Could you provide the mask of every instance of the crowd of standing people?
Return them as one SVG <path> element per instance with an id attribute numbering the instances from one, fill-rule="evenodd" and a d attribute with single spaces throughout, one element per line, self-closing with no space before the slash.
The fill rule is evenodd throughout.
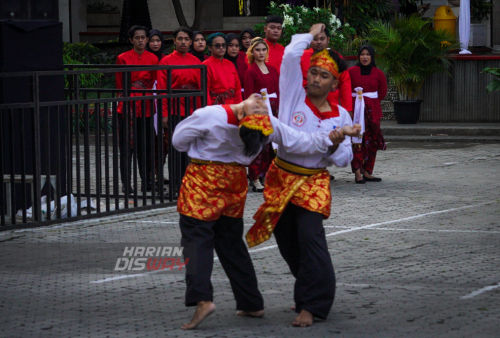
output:
<path id="1" fill-rule="evenodd" d="M 156 132 L 166 140 L 171 132 L 173 146 L 179 151 L 188 153 L 191 160 L 183 179 L 178 198 L 178 209 L 185 256 L 190 259 L 186 277 L 186 306 L 197 306 L 192 319 L 183 329 L 194 329 L 215 310 L 212 286 L 210 280 L 215 250 L 230 280 L 240 315 L 254 317 L 264 316 L 264 306 L 254 269 L 243 238 L 243 211 L 249 184 L 254 192 L 264 192 L 264 202 L 254 216 L 255 223 L 245 236 L 249 247 L 261 244 L 274 234 L 280 252 L 296 280 L 294 291 L 294 308 L 298 315 L 293 322 L 293 326 L 311 326 L 314 318 L 326 319 L 333 304 L 335 293 L 335 275 L 322 223 L 330 215 L 331 197 L 329 166 L 347 167 L 350 163 L 357 184 L 382 181 L 372 175 L 377 151 L 386 148 L 380 128 L 381 102 L 387 92 L 386 77 L 376 66 L 374 49 L 366 44 L 359 49 L 357 65 L 349 68 L 339 52 L 329 49 L 330 32 L 324 24 L 313 25 L 309 33 L 294 35 L 290 44 L 286 48 L 278 43 L 283 31 L 283 19 L 269 14 L 264 27 L 265 37 L 257 37 L 252 29 L 245 29 L 239 34 L 214 33 L 205 38 L 203 33 L 181 27 L 173 33 L 174 52 L 164 56 L 164 40 L 161 32 L 137 26 L 131 28 L 129 37 L 134 49 L 120 55 L 117 64 L 152 65 L 205 65 L 207 72 L 207 106 L 199 110 L 200 102 L 185 103 L 193 98 L 181 98 L 179 108 L 165 100 L 153 110 L 162 116 L 163 126 L 157 126 Z M 200 68 L 185 69 L 132 72 L 132 89 L 201 89 Z M 138 122 L 152 125 L 149 102 L 132 106 Z M 139 172 L 148 189 L 155 189 L 155 178 L 146 162 L 147 173 Z M 177 114 L 182 118 L 173 131 L 168 129 L 168 119 Z M 129 161 L 133 154 L 125 143 L 119 150 Z M 120 133 L 126 129 L 123 109 L 119 108 Z M 123 192 L 130 192 L 127 174 L 122 171 Z M 149 146 L 150 135 L 137 140 Z M 124 85 L 117 72 L 117 89 Z M 139 164 L 144 155 L 136 152 Z"/>

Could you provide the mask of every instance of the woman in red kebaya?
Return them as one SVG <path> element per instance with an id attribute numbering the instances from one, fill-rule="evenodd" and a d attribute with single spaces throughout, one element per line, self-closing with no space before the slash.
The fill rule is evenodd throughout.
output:
<path id="1" fill-rule="evenodd" d="M 156 29 L 152 29 L 151 31 L 150 29 L 150 37 L 147 45 L 146 46 L 146 50 L 154 54 L 158 57 L 158 61 L 159 61 L 167 55 L 163 54 L 164 48 L 164 40 L 163 35 L 160 31 Z"/>
<path id="2" fill-rule="evenodd" d="M 245 72 L 244 87 L 244 95 L 245 99 L 254 93 L 261 93 L 261 89 L 267 89 L 267 98 L 269 99 L 272 113 L 276 118 L 278 114 L 279 80 L 278 72 L 274 67 L 266 63 L 269 53 L 268 45 L 263 38 L 257 37 L 252 40 L 247 52 L 247 57 L 251 67 Z M 275 156 L 271 143 L 269 143 L 254 160 L 249 166 L 249 180 L 253 185 L 252 190 L 255 192 L 261 192 L 265 189 L 259 179 L 265 180 L 265 176 Z"/>
<path id="3" fill-rule="evenodd" d="M 231 61 L 224 59 L 224 55 L 227 47 L 225 36 L 223 33 L 218 32 L 210 35 L 207 39 L 207 43 L 209 50 L 211 53 L 211 57 L 203 62 L 207 67 L 207 85 L 209 93 L 210 102 L 214 105 L 225 104 L 237 104 L 242 102 L 241 87 L 240 81 L 235 67 Z"/>
<path id="4" fill-rule="evenodd" d="M 252 39 L 256 37 L 256 36 L 255 32 L 251 29 L 250 28 L 246 28 L 241 31 L 239 36 L 240 46 L 241 49 L 239 53 L 239 57 L 247 64 L 247 67 L 249 65 L 248 60 L 246 55 L 247 51 L 251 44 Z M 243 82 L 242 85 L 243 87 Z"/>
<path id="5" fill-rule="evenodd" d="M 247 51 L 251 44 L 252 39 L 256 37 L 256 36 L 255 32 L 251 29 L 250 28 L 246 28 L 241 31 L 239 36 L 240 44 L 241 49 L 240 54 L 243 54 L 243 58 L 245 58 L 246 54 Z"/>
<path id="6" fill-rule="evenodd" d="M 243 87 L 244 78 L 246 70 L 248 69 L 248 65 L 245 61 L 245 58 L 240 56 L 240 44 L 239 39 L 237 34 L 233 33 L 230 33 L 226 35 L 227 50 L 224 58 L 232 62 L 236 68 L 240 82 L 241 86 Z M 243 89 L 242 87 L 242 93 Z"/>
<path id="7" fill-rule="evenodd" d="M 385 150 L 385 142 L 380 129 L 380 121 L 382 117 L 382 113 L 381 102 L 385 97 L 387 93 L 387 82 L 384 73 L 376 67 L 375 60 L 375 52 L 372 46 L 368 45 L 363 45 L 360 49 L 358 55 L 358 63 L 347 70 L 350 74 L 354 109 L 353 118 L 353 123 L 359 123 L 364 126 L 364 132 L 362 138 L 353 138 L 353 160 L 351 164 L 352 170 L 355 175 L 355 182 L 359 184 L 363 184 L 367 181 L 372 182 L 379 182 L 383 179 L 372 176 L 377 150 Z"/>
<path id="8" fill-rule="evenodd" d="M 199 31 L 193 31 L 193 42 L 189 49 L 189 53 L 196 57 L 202 62 L 209 58 L 210 56 L 205 54 L 206 46 L 206 41 L 205 37 L 203 33 Z"/>

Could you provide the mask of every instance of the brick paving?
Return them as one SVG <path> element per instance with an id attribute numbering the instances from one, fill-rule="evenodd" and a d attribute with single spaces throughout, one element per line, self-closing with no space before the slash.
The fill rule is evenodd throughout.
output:
<path id="1" fill-rule="evenodd" d="M 500 145 L 468 143 L 389 143 L 387 151 L 379 153 L 374 173 L 383 178 L 383 182 L 355 186 L 353 176 L 348 168 L 331 168 L 336 178 L 332 185 L 332 215 L 324 224 L 337 279 L 336 299 L 329 318 L 308 328 L 292 328 L 291 323 L 296 314 L 289 309 L 293 302 L 293 280 L 272 239 L 250 251 L 265 301 L 267 314 L 261 320 L 235 316 L 235 304 L 228 281 L 218 261 L 214 264 L 213 281 L 217 311 L 194 331 L 186 332 L 178 328 L 191 317 L 193 309 L 184 307 L 183 300 L 185 286 L 183 272 L 174 270 L 160 273 L 142 272 L 131 274 L 99 273 L 81 267 L 82 256 L 55 255 L 49 260 L 33 253 L 34 244 L 53 245 L 64 243 L 89 247 L 112 243 L 179 243 L 178 215 L 173 207 L 74 223 L 0 233 L 0 281 L 2 288 L 0 299 L 0 333 L 2 337 L 395 337 L 496 337 L 500 328 L 500 283 L 498 250 L 500 243 L 500 208 L 498 170 L 500 163 Z M 253 213 L 263 200 L 261 194 L 249 192 L 245 214 L 246 230 L 251 226 Z M 91 258 L 97 262 L 101 259 L 98 251 Z"/>

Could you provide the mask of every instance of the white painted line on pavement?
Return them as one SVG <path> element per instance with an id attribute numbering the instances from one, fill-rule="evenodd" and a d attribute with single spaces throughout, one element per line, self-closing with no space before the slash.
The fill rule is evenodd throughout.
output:
<path id="1" fill-rule="evenodd" d="M 423 214 L 400 219 L 396 220 L 378 223 L 371 224 L 366 226 L 356 227 L 348 229 L 327 234 L 326 237 L 333 236 L 349 232 L 371 228 L 376 226 L 404 221 L 414 219 L 431 215 L 454 211 L 485 205 L 490 204 L 497 203 L 496 201 L 494 202 L 488 202 L 462 207 L 433 212 Z M 143 276 L 151 274 L 161 272 L 159 271 L 153 271 L 140 274 L 132 275 L 123 275 L 119 276 L 96 281 L 92 281 L 89 283 L 95 283 L 95 284 L 107 282 L 115 280 L 124 279 Z M 250 250 L 248 251 L 251 253 L 273 249 L 277 247 L 277 245 L 272 245 L 264 247 L 258 249 Z M 213 261 L 218 260 L 216 256 Z"/>
<path id="2" fill-rule="evenodd" d="M 95 221 L 103 222 L 115 219 L 116 218 L 124 217 L 132 215 L 140 215 L 146 213 L 150 213 L 153 211 L 164 211 L 177 207 L 172 205 L 171 207 L 161 208 L 148 210 L 140 211 L 129 213 L 124 213 L 100 218 L 96 218 L 80 221 L 75 222 L 69 221 L 67 223 L 60 225 L 50 225 L 44 226 L 37 228 L 26 229 L 16 230 L 12 230 L 12 233 L 32 232 L 50 230 L 54 229 L 67 227 L 72 226 L 84 225 L 88 223 L 97 222 Z M 0 236 L 4 236 L 11 233 L 10 231 L 0 232 Z"/>
<path id="3" fill-rule="evenodd" d="M 440 232 L 461 233 L 482 233 L 495 234 L 500 233 L 500 231 L 492 231 L 470 230 L 447 230 L 443 229 L 439 230 L 425 229 L 411 229 L 391 228 L 371 228 L 366 230 L 374 230 L 395 231 L 411 231 L 432 232 Z M 326 228 L 346 228 L 350 229 L 355 227 L 337 226 L 323 226 Z"/>
<path id="4" fill-rule="evenodd" d="M 475 291 L 465 296 L 460 297 L 460 299 L 469 299 L 474 297 L 483 293 L 500 287 L 500 282 L 499 284 L 491 286 L 488 286 Z"/>
<path id="5" fill-rule="evenodd" d="M 180 222 L 172 222 L 156 221 L 125 221 L 125 223 L 154 223 L 171 224 L 177 224 Z"/>
<path id="6" fill-rule="evenodd" d="M 492 202 L 486 202 L 467 206 L 432 212 L 422 214 L 395 220 L 377 223 L 372 224 L 339 231 L 327 234 L 326 237 L 334 236 L 355 231 L 360 230 L 371 228 L 382 225 L 396 223 L 404 221 L 411 220 L 428 216 L 433 215 L 445 213 L 453 211 L 457 211 L 475 207 L 480 206 L 497 203 L 496 201 Z"/>

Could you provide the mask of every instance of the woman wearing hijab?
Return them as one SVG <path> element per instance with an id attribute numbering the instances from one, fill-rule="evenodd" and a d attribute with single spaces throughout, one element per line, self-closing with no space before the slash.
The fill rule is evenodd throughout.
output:
<path id="1" fill-rule="evenodd" d="M 242 89 L 243 93 L 243 86 L 245 73 L 248 67 L 249 66 L 245 63 L 245 59 L 240 56 L 240 41 L 238 35 L 234 33 L 230 33 L 226 35 L 226 39 L 227 49 L 224 58 L 232 62 L 236 68 Z"/>
<path id="2" fill-rule="evenodd" d="M 226 37 L 221 31 L 210 35 L 207 39 L 208 48 L 211 54 L 210 58 L 209 58 L 202 63 L 207 66 L 207 86 L 210 98 L 208 105 L 235 104 L 242 102 L 241 85 L 236 68 L 231 61 L 224 58 L 226 51 Z"/>
<path id="3" fill-rule="evenodd" d="M 381 102 L 385 97 L 387 93 L 387 82 L 384 73 L 376 67 L 375 60 L 375 52 L 373 47 L 369 45 L 364 45 L 359 49 L 358 56 L 358 63 L 354 66 L 348 69 L 351 79 L 352 96 L 354 109 L 353 118 L 353 123 L 359 123 L 362 127 L 362 138 L 352 137 L 353 147 L 353 160 L 351 163 L 352 170 L 355 175 L 355 182 L 359 184 L 363 184 L 367 181 L 372 182 L 379 182 L 383 179 L 372 176 L 377 150 L 385 150 L 385 142 L 380 129 L 380 121 L 382 117 L 382 113 Z"/>
<path id="4" fill-rule="evenodd" d="M 196 57 L 202 62 L 209 58 L 210 56 L 205 54 L 206 44 L 206 40 L 202 32 L 198 31 L 193 31 L 193 42 L 190 47 L 189 49 L 189 53 Z"/>
<path id="5" fill-rule="evenodd" d="M 251 29 L 250 28 L 246 28 L 241 31 L 239 36 L 241 51 L 244 56 L 251 44 L 253 38 L 257 37 L 256 36 L 255 32 Z"/>
<path id="6" fill-rule="evenodd" d="M 152 29 L 151 31 L 150 29 L 150 37 L 147 45 L 146 46 L 146 50 L 154 54 L 158 57 L 158 61 L 160 61 L 163 57 L 167 56 L 163 54 L 164 48 L 164 40 L 163 35 L 160 31 L 156 29 Z"/>
<path id="7" fill-rule="evenodd" d="M 154 54 L 158 57 L 158 62 L 162 59 L 167 56 L 163 52 L 165 47 L 163 35 L 160 31 L 156 29 L 152 29 L 150 32 L 150 37 L 148 42 L 146 46 L 146 50 Z M 157 149 L 160 141 L 163 146 L 163 164 L 165 164 L 168 153 L 168 129 L 163 127 L 163 135 L 155 138 L 155 149 Z M 157 107 L 155 107 L 154 124 L 156 132 L 158 135 L 157 117 L 156 113 L 157 111 Z M 158 161 L 155 151 L 152 156 L 153 156 L 155 160 L 155 172 L 157 176 Z M 157 79 L 154 84 L 153 89 L 157 89 Z M 169 183 L 168 179 L 164 179 L 164 185 Z"/>

